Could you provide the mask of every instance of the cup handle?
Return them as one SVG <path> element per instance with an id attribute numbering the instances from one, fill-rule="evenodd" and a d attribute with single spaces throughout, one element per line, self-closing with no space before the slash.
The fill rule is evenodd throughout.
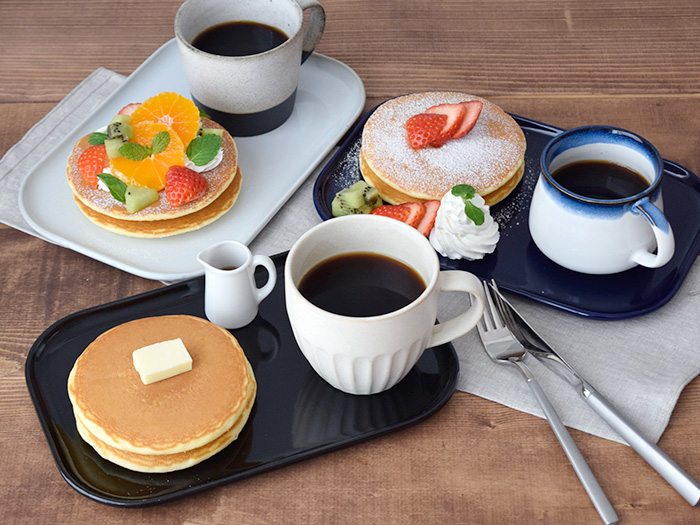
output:
<path id="1" fill-rule="evenodd" d="M 439 279 L 440 291 L 460 291 L 470 293 L 473 297 L 472 305 L 466 311 L 443 323 L 436 324 L 433 328 L 432 335 L 427 347 L 438 346 L 454 340 L 472 330 L 481 318 L 484 311 L 485 300 L 481 281 L 471 273 L 457 270 L 451 271 L 441 271 Z"/>
<path id="2" fill-rule="evenodd" d="M 646 250 L 638 250 L 632 254 L 632 260 L 640 265 L 651 268 L 657 268 L 662 266 L 668 262 L 672 257 L 674 253 L 675 245 L 674 235 L 670 225 L 661 210 L 649 201 L 648 196 L 636 201 L 632 207 L 632 213 L 641 214 L 647 221 L 651 227 L 656 241 L 657 247 L 656 254 L 650 252 Z"/>
<path id="3" fill-rule="evenodd" d="M 268 279 L 265 285 L 255 290 L 255 297 L 258 304 L 264 300 L 272 291 L 276 283 L 277 275 L 275 264 L 270 257 L 259 254 L 253 255 L 252 265 L 253 271 L 257 266 L 262 266 L 268 271 Z"/>
<path id="4" fill-rule="evenodd" d="M 310 16 L 306 27 L 304 31 L 302 47 L 302 53 L 301 64 L 305 62 L 314 50 L 321 38 L 325 27 L 325 11 L 321 4 L 316 0 L 296 0 L 303 11 L 310 9 Z"/>

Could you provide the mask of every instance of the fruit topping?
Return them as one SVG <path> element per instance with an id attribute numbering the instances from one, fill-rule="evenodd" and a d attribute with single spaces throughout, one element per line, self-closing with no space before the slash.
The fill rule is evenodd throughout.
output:
<path id="1" fill-rule="evenodd" d="M 108 162 L 105 145 L 94 145 L 87 148 L 80 156 L 77 163 L 78 168 L 84 180 L 93 187 L 97 187 L 98 181 L 98 175 L 102 173 Z"/>
<path id="2" fill-rule="evenodd" d="M 120 115 L 132 115 L 135 110 L 142 104 L 140 103 L 130 103 L 123 107 L 118 113 Z"/>
<path id="3" fill-rule="evenodd" d="M 368 214 L 383 203 L 378 191 L 374 187 L 370 186 L 364 181 L 358 181 L 348 188 L 342 190 L 336 194 L 331 204 L 333 217 L 335 217 L 352 214 Z"/>
<path id="4" fill-rule="evenodd" d="M 440 200 L 431 200 L 423 203 L 425 210 L 425 214 L 423 218 L 417 227 L 417 230 L 425 236 L 428 237 L 431 231 L 434 226 L 436 217 L 440 206 Z"/>
<path id="5" fill-rule="evenodd" d="M 113 173 L 127 183 L 135 186 L 148 187 L 159 191 L 165 186 L 168 167 L 175 165 L 184 166 L 185 147 L 179 137 L 169 126 L 153 121 L 144 121 L 133 124 L 134 136 L 134 141 L 123 144 L 119 149 L 120 157 L 112 158 L 110 164 Z"/>
<path id="6" fill-rule="evenodd" d="M 406 129 L 408 133 L 408 138 L 410 145 L 414 150 L 423 148 L 439 137 L 448 120 L 447 115 L 441 114 L 434 114 L 422 113 L 409 118 L 406 123 Z"/>
<path id="7" fill-rule="evenodd" d="M 165 192 L 168 200 L 172 206 L 180 206 L 196 199 L 203 195 L 207 190 L 208 184 L 206 178 L 200 174 L 188 168 L 178 165 L 173 165 L 167 170 L 166 179 Z"/>
<path id="8" fill-rule="evenodd" d="M 449 140 L 463 137 L 473 128 L 477 121 L 484 104 L 478 100 L 474 100 L 453 104 L 446 103 L 430 107 L 423 113 L 410 117 L 406 123 L 406 127 L 410 144 L 414 150 L 429 146 L 437 148 L 442 146 Z M 437 129 L 437 120 L 428 117 L 442 117 L 442 125 Z"/>
<path id="9" fill-rule="evenodd" d="M 473 128 L 477 121 L 483 107 L 483 103 L 479 100 L 474 100 L 460 103 L 466 108 L 465 116 L 461 124 L 452 137 L 454 139 L 460 138 L 468 133 Z"/>
<path id="10" fill-rule="evenodd" d="M 371 214 L 384 216 L 399 220 L 415 228 L 420 224 L 427 210 L 423 204 L 414 202 L 408 202 L 396 205 L 381 205 L 371 212 Z"/>
<path id="11" fill-rule="evenodd" d="M 128 213 L 135 213 L 158 201 L 159 195 L 155 189 L 132 186 L 128 185 L 126 189 L 125 194 L 125 202 Z"/>
<path id="12" fill-rule="evenodd" d="M 461 104 L 451 104 L 445 103 L 428 108 L 424 113 L 431 114 L 443 114 L 447 116 L 447 120 L 438 137 L 428 143 L 434 147 L 440 147 L 454 136 L 453 136 L 461 126 L 467 113 L 467 109 L 465 105 Z"/>
<path id="13" fill-rule="evenodd" d="M 183 144 L 188 144 L 197 134 L 200 127 L 200 113 L 193 101 L 173 92 L 162 92 L 144 101 L 131 115 L 131 122 L 132 126 L 144 121 L 156 121 L 173 128 L 180 138 Z"/>

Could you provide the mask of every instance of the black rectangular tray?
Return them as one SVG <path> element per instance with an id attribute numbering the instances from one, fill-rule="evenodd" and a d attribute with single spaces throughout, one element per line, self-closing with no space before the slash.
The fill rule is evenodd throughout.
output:
<path id="1" fill-rule="evenodd" d="M 101 503 L 127 507 L 136 507 L 169 501 L 373 438 L 419 422 L 439 410 L 454 392 L 459 368 L 458 358 L 451 344 L 427 350 L 405 379 L 386 392 L 369 396 L 356 396 L 340 392 L 321 379 L 305 360 L 294 339 L 286 312 L 283 279 L 286 253 L 273 257 L 279 278 L 272 293 L 261 305 L 258 317 L 247 327 L 231 331 L 240 343 L 253 367 L 258 384 L 258 394 L 249 420 L 237 440 L 212 458 L 190 468 L 166 474 L 148 474 L 131 471 L 104 460 L 78 435 L 67 391 L 67 377 L 76 359 L 98 335 L 114 326 L 140 317 L 175 314 L 186 314 L 204 317 L 203 305 L 204 277 L 197 278 L 72 314 L 52 325 L 38 338 L 28 354 L 25 371 L 28 388 L 51 451 L 62 476 L 78 492 Z"/>

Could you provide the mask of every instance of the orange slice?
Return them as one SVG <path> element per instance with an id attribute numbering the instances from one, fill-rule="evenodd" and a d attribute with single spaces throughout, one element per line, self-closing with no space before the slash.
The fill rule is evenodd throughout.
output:
<path id="1" fill-rule="evenodd" d="M 155 189 L 159 191 L 165 186 L 166 173 L 171 165 L 184 165 L 185 149 L 182 141 L 176 132 L 168 126 L 154 121 L 143 121 L 133 125 L 134 137 L 133 141 L 145 146 L 151 146 L 153 139 L 158 132 L 167 131 L 170 135 L 170 141 L 166 149 L 155 155 L 151 155 L 140 161 L 129 160 L 123 157 L 118 157 L 111 159 L 110 166 L 112 173 L 127 184 Z"/>
<path id="2" fill-rule="evenodd" d="M 196 137 L 200 123 L 200 115 L 199 110 L 192 100 L 173 92 L 162 92 L 144 101 L 133 113 L 129 119 L 132 125 L 145 121 L 157 121 L 174 129 L 184 144 L 188 145 L 191 140 Z"/>

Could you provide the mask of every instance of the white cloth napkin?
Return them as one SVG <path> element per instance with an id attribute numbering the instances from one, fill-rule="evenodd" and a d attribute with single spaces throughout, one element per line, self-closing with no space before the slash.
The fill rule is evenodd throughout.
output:
<path id="1" fill-rule="evenodd" d="M 684 386 L 700 372 L 700 324 L 696 320 L 700 305 L 700 272 L 696 263 L 675 298 L 663 308 L 645 316 L 623 321 L 593 321 L 510 295 L 512 302 L 540 333 L 603 395 L 650 439 L 657 441 L 663 432 Z M 108 70 L 98 69 L 73 90 L 0 159 L 0 221 L 30 234 L 37 235 L 23 219 L 18 208 L 18 193 L 22 180 L 34 164 L 53 146 L 52 131 L 58 127 L 75 126 L 90 113 L 97 103 L 119 86 L 124 77 Z M 518 372 L 513 368 L 491 363 L 474 331 L 454 342 L 461 366 L 458 389 L 543 418 L 541 410 Z M 312 186 L 325 160 L 268 224 L 251 244 L 252 251 L 271 255 L 288 250 L 299 236 L 320 221 L 313 204 Z M 617 441 L 622 441 L 585 403 L 570 385 L 535 359 L 530 359 L 529 364 L 566 425 L 598 436 Z M 453 317 L 466 306 L 466 298 L 449 292 L 442 302 L 439 317 L 444 320 Z"/>

